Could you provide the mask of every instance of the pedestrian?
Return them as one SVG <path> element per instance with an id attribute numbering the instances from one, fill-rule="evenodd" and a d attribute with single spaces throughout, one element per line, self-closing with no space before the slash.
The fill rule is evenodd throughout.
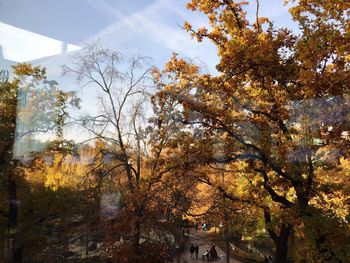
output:
<path id="1" fill-rule="evenodd" d="M 198 259 L 199 249 L 199 245 L 197 244 L 194 248 L 195 258 Z"/>
<path id="2" fill-rule="evenodd" d="M 209 252 L 210 251 L 206 250 L 202 257 L 202 261 L 206 260 L 205 259 L 205 257 L 208 262 L 209 260 Z"/>
<path id="3" fill-rule="evenodd" d="M 212 247 L 211 247 L 209 252 L 210 254 L 211 259 L 214 260 L 218 258 L 218 255 L 214 244 L 213 243 Z"/>
<path id="4" fill-rule="evenodd" d="M 193 244 L 192 243 L 190 249 L 191 259 L 195 258 L 194 257 L 195 248 Z"/>
<path id="5" fill-rule="evenodd" d="M 273 263 L 272 257 L 269 255 L 265 257 L 264 263 Z"/>

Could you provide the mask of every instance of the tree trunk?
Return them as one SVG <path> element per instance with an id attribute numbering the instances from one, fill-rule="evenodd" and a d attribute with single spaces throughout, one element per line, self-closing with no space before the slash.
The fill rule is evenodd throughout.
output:
<path id="1" fill-rule="evenodd" d="M 292 230 L 292 225 L 282 223 L 280 229 L 279 233 L 277 234 L 271 226 L 271 216 L 270 211 L 268 206 L 264 207 L 264 217 L 267 231 L 274 242 L 276 246 L 275 261 L 277 263 L 285 263 L 287 262 L 288 250 L 288 240 L 291 234 Z"/>
<path id="2" fill-rule="evenodd" d="M 5 238 L 4 238 L 1 236 L 6 234 L 2 233 L 0 235 L 0 262 L 4 261 L 5 255 Z"/>
<path id="3" fill-rule="evenodd" d="M 278 236 L 276 241 L 275 239 L 276 248 L 276 252 L 275 256 L 276 260 L 276 263 L 283 263 L 287 262 L 288 250 L 288 240 L 290 236 L 292 228 L 292 226 L 290 225 L 282 224 L 279 236 Z"/>
<path id="4" fill-rule="evenodd" d="M 18 234 L 18 209 L 17 190 L 17 186 L 16 182 L 12 179 L 12 172 L 10 172 L 9 175 L 8 183 L 9 183 L 8 189 L 9 215 L 9 222 L 8 226 L 10 231 L 10 235 L 13 235 L 14 237 L 11 250 L 12 256 L 12 262 L 15 263 L 22 263 L 22 246 L 20 238 Z"/>
<path id="5" fill-rule="evenodd" d="M 309 199 L 304 192 L 297 192 L 297 197 L 298 207 L 301 215 L 304 216 L 310 215 L 309 210 L 308 212 L 309 203 Z"/>
<path id="6" fill-rule="evenodd" d="M 140 263 L 141 261 L 141 251 L 140 247 L 141 229 L 141 225 L 139 213 L 137 212 L 136 218 L 134 226 L 133 241 L 134 254 L 135 258 L 135 263 Z"/>
<path id="7" fill-rule="evenodd" d="M 226 241 L 226 263 L 230 263 L 230 244 L 227 236 Z"/>

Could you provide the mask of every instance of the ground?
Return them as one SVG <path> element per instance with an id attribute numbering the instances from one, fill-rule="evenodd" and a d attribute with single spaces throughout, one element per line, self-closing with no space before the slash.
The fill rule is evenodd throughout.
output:
<path id="1" fill-rule="evenodd" d="M 210 249 L 210 248 L 213 244 L 209 237 L 207 232 L 205 231 L 198 231 L 194 230 L 190 232 L 189 236 L 189 240 L 187 244 L 187 246 L 184 252 L 181 256 L 182 262 L 201 262 L 202 260 L 202 256 L 205 251 Z M 199 250 L 198 259 L 191 259 L 191 256 L 189 250 L 191 244 L 195 244 L 194 245 L 198 244 L 199 248 Z M 218 253 L 218 255 L 221 259 L 216 262 L 226 262 L 226 253 L 216 245 L 216 249 Z M 243 263 L 231 257 L 229 262 L 232 263 Z"/>

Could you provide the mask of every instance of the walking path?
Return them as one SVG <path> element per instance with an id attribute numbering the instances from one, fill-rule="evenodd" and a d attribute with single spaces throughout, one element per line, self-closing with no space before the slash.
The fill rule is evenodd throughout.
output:
<path id="1" fill-rule="evenodd" d="M 185 261 L 189 263 L 194 262 L 202 262 L 202 256 L 206 250 L 209 250 L 212 245 L 212 241 L 210 241 L 206 232 L 204 231 L 192 231 L 192 233 L 190 234 L 188 243 L 186 248 L 184 252 L 181 256 Z M 189 251 L 191 244 L 198 245 L 199 247 L 198 259 L 191 259 L 191 255 Z M 222 249 L 217 246 L 216 245 L 216 249 L 219 257 L 222 259 L 215 262 L 226 262 L 226 254 Z M 241 263 L 243 262 L 237 260 L 230 257 L 230 263 Z"/>

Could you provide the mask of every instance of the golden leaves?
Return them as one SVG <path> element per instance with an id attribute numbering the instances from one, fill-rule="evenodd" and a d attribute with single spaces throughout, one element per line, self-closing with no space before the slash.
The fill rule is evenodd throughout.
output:
<path id="1" fill-rule="evenodd" d="M 237 163 L 236 156 L 249 156 L 241 162 L 245 162 L 248 166 L 224 183 L 220 182 L 220 176 L 209 169 L 205 170 L 214 184 L 237 196 L 247 198 L 265 206 L 269 206 L 280 222 L 296 225 L 301 237 L 309 238 L 304 229 L 313 228 L 309 224 L 304 228 L 300 214 L 305 212 L 303 205 L 318 208 L 323 217 L 328 217 L 328 213 L 332 213 L 341 219 L 350 213 L 347 204 L 350 184 L 349 179 L 349 163 L 345 157 L 349 155 L 347 146 L 341 146 L 344 141 L 341 134 L 348 131 L 346 121 L 328 120 L 334 118 L 342 112 L 330 102 L 348 107 L 342 96 L 349 91 L 349 67 L 348 63 L 349 41 L 344 25 L 349 23 L 350 19 L 338 14 L 346 12 L 341 8 L 347 8 L 344 1 L 334 1 L 300 0 L 292 11 L 294 17 L 299 23 L 302 29 L 301 35 L 297 36 L 287 29 L 276 29 L 267 18 L 259 18 L 257 24 L 249 23 L 242 7 L 243 2 L 194 0 L 187 6 L 193 10 L 199 10 L 208 16 L 211 27 L 194 31 L 189 23 L 185 24 L 185 29 L 201 41 L 204 36 L 212 40 L 218 48 L 220 63 L 216 66 L 219 72 L 218 76 L 200 74 L 200 71 L 189 73 L 188 68 L 190 64 L 174 55 L 164 72 L 172 77 L 166 88 L 168 98 L 174 99 L 183 107 L 180 111 L 185 121 L 196 123 L 205 132 L 208 139 L 199 146 L 197 141 L 193 142 L 197 150 L 196 155 L 205 158 L 216 157 L 221 160 L 225 157 L 232 157 L 232 163 Z M 214 140 L 216 145 L 223 146 L 218 151 L 213 144 Z M 256 174 L 257 169 L 261 170 L 266 174 Z M 264 23 L 269 23 L 268 27 L 259 25 Z M 187 125 L 189 132 L 194 127 Z M 286 200 L 293 203 L 288 207 Z M 332 126 L 334 131 L 326 131 Z M 217 164 L 218 169 L 224 167 Z M 333 5 L 337 12 L 332 11 Z M 333 107 L 338 109 L 328 110 Z"/>
<path id="2" fill-rule="evenodd" d="M 160 70 L 158 69 L 160 68 L 154 67 L 153 67 L 151 71 L 151 75 L 154 80 L 154 81 L 158 82 L 161 78 L 162 75 Z"/>
<path id="3" fill-rule="evenodd" d="M 27 63 L 19 63 L 18 65 L 12 66 L 14 74 L 19 77 L 20 76 L 32 76 L 40 80 L 46 78 L 46 69 L 40 66 L 32 66 L 31 64 Z"/>
<path id="4" fill-rule="evenodd" d="M 190 31 L 192 29 L 192 25 L 188 22 L 186 21 L 183 26 L 183 27 L 186 31 Z"/>

